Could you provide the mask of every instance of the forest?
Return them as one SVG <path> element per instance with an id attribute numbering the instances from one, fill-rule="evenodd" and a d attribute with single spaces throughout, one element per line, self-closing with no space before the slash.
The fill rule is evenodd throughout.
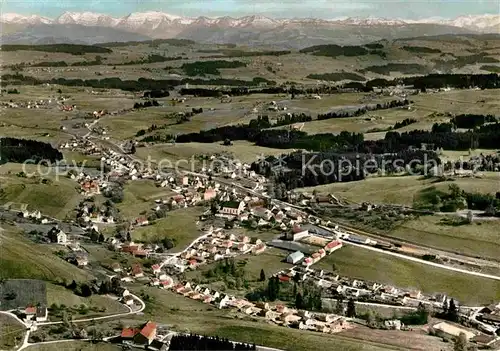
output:
<path id="1" fill-rule="evenodd" d="M 50 144 L 34 140 L 7 137 L 3 138 L 0 138 L 0 165 L 8 162 L 23 163 L 29 160 L 33 163 L 37 163 L 43 160 L 54 162 L 61 160 L 63 156 L 61 152 L 51 146 Z"/>
<path id="2" fill-rule="evenodd" d="M 272 177 L 277 189 L 283 188 L 289 190 L 301 187 L 306 187 L 339 182 L 346 182 L 362 180 L 368 175 L 380 172 L 387 174 L 409 170 L 415 173 L 422 173 L 434 163 L 440 165 L 440 159 L 434 151 L 412 150 L 403 150 L 397 153 L 383 154 L 375 154 L 362 152 L 358 153 L 349 153 L 334 150 L 325 152 L 309 153 L 296 152 L 286 155 L 282 155 L 279 160 L 272 156 L 267 158 L 264 162 L 260 161 L 252 164 L 252 170 L 268 177 Z M 276 191 L 273 195 L 280 199 L 286 196 L 286 191 Z M 286 166 L 280 168 L 280 163 Z"/>
<path id="3" fill-rule="evenodd" d="M 12 45 L 1 45 L 1 51 L 21 51 L 19 50 L 31 51 L 52 52 L 67 53 L 75 55 L 82 55 L 90 53 L 105 54 L 113 53 L 111 49 L 103 47 L 90 45 L 64 44 L 58 44 L 36 45 Z"/>
<path id="4" fill-rule="evenodd" d="M 49 80 L 44 80 L 16 73 L 14 74 L 5 74 L 1 76 L 2 81 L 17 85 L 28 85 L 55 84 L 69 86 L 86 86 L 96 88 L 121 89 L 126 91 L 159 90 L 187 84 L 200 85 L 212 85 L 217 86 L 226 85 L 236 87 L 227 91 L 200 88 L 179 90 L 182 95 L 190 95 L 210 97 L 230 94 L 237 96 L 252 94 L 271 94 L 288 93 L 292 95 L 305 94 L 330 94 L 340 91 L 336 87 L 324 86 L 300 89 L 296 87 L 273 86 L 265 88 L 249 89 L 251 87 L 257 87 L 264 83 L 275 86 L 276 82 L 260 77 L 256 77 L 249 81 L 219 78 L 215 79 L 186 78 L 182 79 L 158 80 L 143 78 L 136 80 L 122 80 L 116 77 L 111 78 L 83 80 L 77 79 L 54 78 Z M 372 91 L 374 87 L 388 87 L 402 84 L 412 86 L 417 89 L 424 91 L 429 88 L 437 89 L 446 87 L 464 89 L 475 87 L 483 89 L 495 89 L 500 87 L 500 77 L 496 74 L 430 74 L 425 76 L 420 76 L 392 79 L 394 80 L 376 79 L 369 81 L 364 84 L 360 82 L 351 82 L 344 84 L 343 88 L 367 92 Z"/>
<path id="5" fill-rule="evenodd" d="M 170 351 L 197 351 L 195 350 L 206 351 L 210 350 L 219 351 L 235 351 L 256 350 L 256 346 L 240 343 L 236 343 L 224 338 L 200 336 L 195 334 L 185 335 L 177 334 L 172 337 L 169 348 Z"/>
<path id="6" fill-rule="evenodd" d="M 450 122 L 457 128 L 468 129 L 473 129 L 480 126 L 484 125 L 486 123 L 493 123 L 497 122 L 497 118 L 495 116 L 491 115 L 464 114 L 455 116 Z"/>
<path id="7" fill-rule="evenodd" d="M 137 80 L 123 80 L 119 78 L 90 79 L 86 80 L 78 79 L 55 78 L 47 80 L 41 80 L 37 78 L 16 73 L 17 74 L 6 74 L 1 76 L 1 79 L 16 85 L 30 85 L 53 84 L 68 86 L 85 86 L 94 88 L 111 89 L 119 89 L 127 91 L 158 90 L 172 90 L 177 86 L 188 84 L 199 85 L 210 85 L 219 86 L 223 85 L 243 87 L 254 87 L 258 86 L 262 83 L 275 84 L 275 82 L 260 77 L 256 77 L 251 81 L 246 81 L 235 79 L 218 78 L 214 79 L 187 78 L 181 79 L 159 80 L 144 78 L 140 78 Z M 197 95 L 200 96 L 218 96 L 223 93 L 217 90 L 207 89 L 201 89 L 197 92 L 201 94 L 205 93 L 210 95 Z M 241 95 L 248 94 L 248 88 L 236 88 L 242 91 Z M 183 92 L 181 88 L 181 94 L 193 93 L 188 89 Z"/>
<path id="8" fill-rule="evenodd" d="M 246 67 L 246 63 L 239 61 L 213 60 L 215 61 L 197 61 L 188 63 L 184 63 L 180 68 L 189 76 L 204 76 L 208 74 L 213 75 L 220 75 L 219 69 Z"/>
<path id="9" fill-rule="evenodd" d="M 323 120 L 335 118 L 357 117 L 364 114 L 368 111 L 373 111 L 393 108 L 398 107 L 408 106 L 412 101 L 405 99 L 403 100 L 393 100 L 389 102 L 384 103 L 380 103 L 371 106 L 367 105 L 354 111 L 349 112 L 347 111 L 330 112 L 325 114 L 318 114 L 317 119 L 319 120 Z"/>
<path id="10" fill-rule="evenodd" d="M 441 50 L 427 47 L 411 46 L 403 46 L 402 49 L 409 52 L 416 53 L 441 53 Z"/>
<path id="11" fill-rule="evenodd" d="M 350 72 L 336 72 L 334 73 L 313 74 L 309 74 L 306 78 L 318 80 L 333 81 L 349 80 L 354 81 L 366 81 L 366 79 L 362 76 L 358 74 Z"/>

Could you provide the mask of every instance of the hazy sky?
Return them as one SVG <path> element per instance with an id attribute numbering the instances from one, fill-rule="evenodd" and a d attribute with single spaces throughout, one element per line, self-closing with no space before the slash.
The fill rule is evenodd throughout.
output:
<path id="1" fill-rule="evenodd" d="M 494 14 L 500 14 L 500 0 L 314 0 L 285 0 L 279 1 L 245 0 L 79 0 L 0 0 L 2 13 L 13 12 L 23 14 L 37 14 L 53 18 L 65 11 L 87 11 L 105 13 L 116 17 L 126 15 L 131 12 L 152 11 L 160 11 L 182 16 L 239 16 L 251 14 L 260 14 L 280 18 L 305 17 L 312 17 L 328 19 L 347 16 L 356 17 L 363 17 L 372 16 L 376 17 L 413 19 L 435 17 L 453 18 L 461 15 Z"/>

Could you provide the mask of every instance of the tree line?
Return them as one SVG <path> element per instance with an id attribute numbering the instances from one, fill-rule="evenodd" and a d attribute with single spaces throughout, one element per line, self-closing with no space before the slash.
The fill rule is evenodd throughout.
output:
<path id="1" fill-rule="evenodd" d="M 215 60 L 211 61 L 197 61 L 188 63 L 184 63 L 180 68 L 189 76 L 204 76 L 208 74 L 215 75 L 220 75 L 219 69 L 246 67 L 246 63 L 239 61 Z"/>
<path id="2" fill-rule="evenodd" d="M 362 115 L 369 111 L 373 111 L 393 108 L 398 107 L 408 106 L 412 101 L 406 99 L 402 100 L 393 100 L 389 102 L 382 103 L 378 103 L 375 105 L 367 105 L 356 110 L 352 111 L 345 111 L 331 112 L 324 114 L 318 114 L 317 119 L 322 120 L 336 118 L 357 117 Z"/>
<path id="3" fill-rule="evenodd" d="M 79 79 L 54 78 L 44 80 L 29 76 L 25 76 L 19 73 L 13 74 L 5 74 L 1 76 L 1 79 L 15 85 L 32 85 L 53 84 L 67 86 L 83 86 L 104 89 L 119 89 L 127 91 L 158 90 L 173 90 L 175 86 L 186 85 L 184 84 L 223 86 L 254 87 L 258 86 L 262 83 L 271 84 L 271 85 L 276 83 L 263 78 L 257 77 L 250 81 L 235 79 L 220 78 L 212 79 L 191 78 L 177 79 L 168 79 L 158 80 L 146 78 L 140 78 L 137 80 L 123 80 L 117 77 L 112 78 L 94 79 L 83 80 Z M 203 91 L 214 91 L 214 93 L 207 95 L 197 95 L 200 96 L 219 96 L 220 91 L 206 89 Z M 189 90 L 181 91 L 181 95 L 192 95 Z M 248 90 L 243 90 L 242 96 L 248 94 Z"/>
<path id="4" fill-rule="evenodd" d="M 109 54 L 113 52 L 111 49 L 99 46 L 90 45 L 70 44 L 57 44 L 35 45 L 22 45 L 6 44 L 0 46 L 1 51 L 18 51 L 23 50 L 30 51 L 53 52 L 58 52 L 67 53 L 75 55 L 82 55 L 90 53 Z"/>
<path id="5" fill-rule="evenodd" d="M 34 140 L 6 137 L 4 138 L 0 138 L 0 164 L 10 162 L 19 163 L 23 163 L 28 160 L 31 160 L 35 163 L 45 160 L 52 162 L 52 163 L 63 159 L 63 156 L 61 152 L 53 147 L 48 143 L 38 141 Z"/>

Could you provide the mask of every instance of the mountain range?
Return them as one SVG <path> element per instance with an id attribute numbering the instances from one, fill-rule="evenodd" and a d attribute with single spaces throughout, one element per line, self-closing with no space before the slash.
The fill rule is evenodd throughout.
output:
<path id="1" fill-rule="evenodd" d="M 1 31 L 8 34 L 1 36 L 2 43 L 29 43 L 62 42 L 95 43 L 111 41 L 146 40 L 150 38 L 183 38 L 206 43 L 229 43 L 251 45 L 269 45 L 292 48 L 329 43 L 348 45 L 353 44 L 361 44 L 381 39 L 393 39 L 414 36 L 475 33 L 500 33 L 500 15 L 463 16 L 453 19 L 432 18 L 419 20 L 387 19 L 379 18 L 340 18 L 328 20 L 316 19 L 275 19 L 258 15 L 247 16 L 238 18 L 226 17 L 211 18 L 202 16 L 195 18 L 182 17 L 160 12 L 151 12 L 134 13 L 118 18 L 91 12 L 66 12 L 54 19 L 34 15 L 26 16 L 8 13 L 0 15 L 1 27 L 16 26 L 16 30 Z"/>

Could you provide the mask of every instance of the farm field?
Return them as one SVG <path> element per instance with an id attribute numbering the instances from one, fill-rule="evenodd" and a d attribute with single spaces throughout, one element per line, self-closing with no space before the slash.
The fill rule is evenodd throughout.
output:
<path id="1" fill-rule="evenodd" d="M 67 341 L 59 344 L 58 347 L 64 348 L 64 350 L 69 351 L 118 351 L 122 350 L 122 346 L 114 344 L 101 342 L 102 343 L 94 343 L 82 341 Z M 33 351 L 54 351 L 54 344 L 39 344 L 27 347 L 26 350 Z M 135 350 L 133 347 L 131 350 Z"/>
<path id="2" fill-rule="evenodd" d="M 483 278 L 458 274 L 454 272 L 410 261 L 357 247 L 347 245 L 341 249 L 326 257 L 313 266 L 313 268 L 331 271 L 335 265 L 335 272 L 343 276 L 362 279 L 396 286 L 402 288 L 417 289 L 427 294 L 444 293 L 457 299 L 461 304 L 474 306 L 491 303 L 500 299 L 500 282 Z M 483 288 L 476 290 L 475 294 L 470 294 L 470 286 L 480 286 Z"/>

